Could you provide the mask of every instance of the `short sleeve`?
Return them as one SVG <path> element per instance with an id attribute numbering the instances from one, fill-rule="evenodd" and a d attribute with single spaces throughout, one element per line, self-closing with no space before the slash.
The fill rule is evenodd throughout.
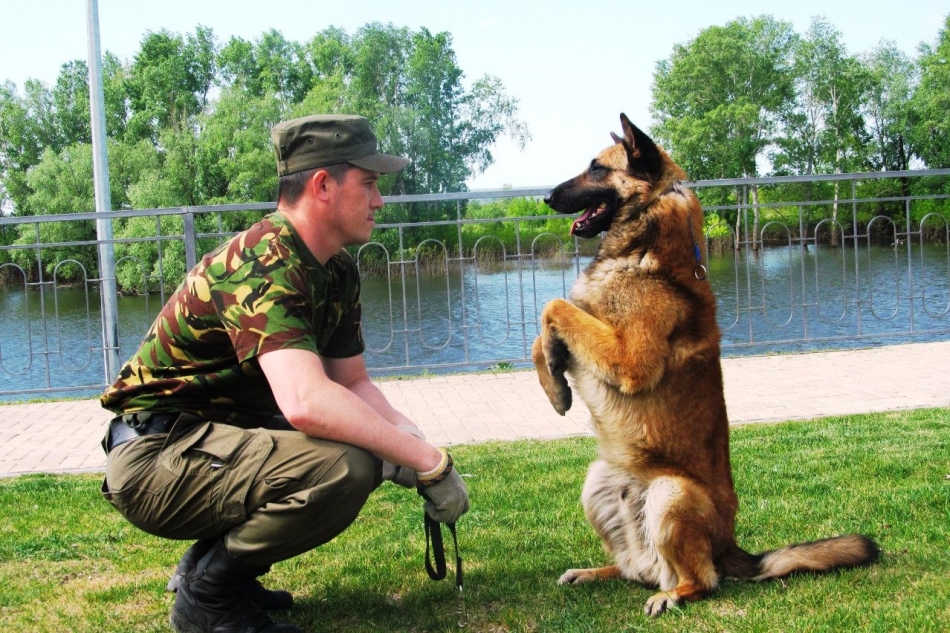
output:
<path id="1" fill-rule="evenodd" d="M 317 353 L 317 344 L 312 321 L 312 300 L 307 291 L 308 286 L 297 270 L 280 261 L 252 260 L 244 264 L 225 279 L 214 283 L 210 289 L 211 296 L 222 323 L 233 344 L 238 361 L 244 362 L 268 352 L 283 349 L 305 349 Z"/>
<path id="2" fill-rule="evenodd" d="M 329 307 L 338 314 L 331 336 L 320 346 L 320 355 L 330 358 L 346 358 L 358 355 L 365 351 L 365 345 L 362 333 L 361 320 L 360 282 L 358 269 L 354 260 L 346 251 L 342 251 L 330 261 L 332 282 L 335 287 L 333 294 L 337 305 Z"/>

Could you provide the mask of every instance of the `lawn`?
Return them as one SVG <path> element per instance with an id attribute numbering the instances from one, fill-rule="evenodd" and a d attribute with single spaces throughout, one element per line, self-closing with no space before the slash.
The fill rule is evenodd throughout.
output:
<path id="1" fill-rule="evenodd" d="M 862 532 L 877 539 L 884 555 L 870 568 L 756 584 L 726 580 L 710 599 L 683 607 L 652 621 L 641 613 L 650 590 L 621 580 L 567 588 L 555 582 L 568 567 L 603 565 L 609 562 L 580 508 L 579 496 L 587 466 L 597 454 L 594 440 L 587 438 L 458 446 L 452 452 L 469 485 L 473 509 L 458 523 L 470 631 L 584 631 L 950 631 L 950 409 L 933 409 L 734 428 L 732 437 L 734 474 L 741 505 L 737 525 L 739 544 L 749 551 L 762 551 L 790 543 L 850 532 Z M 0 625 L 8 631 L 93 632 L 165 631 L 172 598 L 163 588 L 186 543 L 163 541 L 132 528 L 98 496 L 99 477 L 35 475 L 0 480 Z M 423 569 L 424 541 L 420 498 L 412 492 L 387 484 L 374 495 L 356 523 L 334 542 L 291 561 L 280 563 L 265 578 L 267 585 L 293 591 L 298 603 L 279 617 L 310 631 L 456 631 L 457 592 L 451 580 L 431 582 Z"/>

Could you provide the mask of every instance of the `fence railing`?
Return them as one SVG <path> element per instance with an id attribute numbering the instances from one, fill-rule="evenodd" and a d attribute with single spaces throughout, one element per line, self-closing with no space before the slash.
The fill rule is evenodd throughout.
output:
<path id="1" fill-rule="evenodd" d="M 724 354 L 780 352 L 946 338 L 950 329 L 950 169 L 888 173 L 691 182 L 706 202 L 710 281 L 716 290 Z M 353 251 L 364 273 L 363 296 L 367 364 L 375 375 L 449 371 L 527 365 L 540 311 L 547 300 L 565 295 L 597 244 L 568 236 L 569 218 L 560 215 L 489 217 L 472 211 L 493 201 L 543 196 L 547 189 L 513 189 L 437 195 L 387 197 L 387 210 L 411 210 L 416 221 L 377 224 L 379 240 Z M 107 354 L 130 357 L 169 293 L 200 255 L 273 208 L 273 203 L 0 218 L 0 398 L 98 391 L 114 379 L 105 368 Z M 111 240 L 116 248 L 115 268 L 125 292 L 118 297 L 117 333 L 104 332 L 94 237 L 73 237 L 68 229 L 105 217 L 139 227 Z M 935 193 L 912 195 L 908 191 L 926 180 Z"/>

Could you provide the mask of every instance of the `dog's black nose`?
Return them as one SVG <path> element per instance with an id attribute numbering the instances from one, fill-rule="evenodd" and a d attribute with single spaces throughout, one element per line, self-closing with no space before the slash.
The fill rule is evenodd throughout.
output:
<path id="1" fill-rule="evenodd" d="M 546 205 L 550 206 L 552 198 L 553 190 L 544 196 L 543 201 Z"/>

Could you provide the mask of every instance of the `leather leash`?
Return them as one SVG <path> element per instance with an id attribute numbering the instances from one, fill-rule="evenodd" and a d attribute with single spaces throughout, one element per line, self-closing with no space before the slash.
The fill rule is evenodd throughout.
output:
<path id="1" fill-rule="evenodd" d="M 440 523 L 432 519 L 424 512 L 424 521 L 426 541 L 425 568 L 431 580 L 443 580 L 447 575 L 447 569 L 443 537 Z M 456 584 L 458 591 L 457 623 L 460 628 L 464 628 L 467 624 L 467 613 L 463 589 L 463 574 L 462 559 L 460 555 L 455 523 L 446 523 L 452 536 L 456 555 Z"/>

